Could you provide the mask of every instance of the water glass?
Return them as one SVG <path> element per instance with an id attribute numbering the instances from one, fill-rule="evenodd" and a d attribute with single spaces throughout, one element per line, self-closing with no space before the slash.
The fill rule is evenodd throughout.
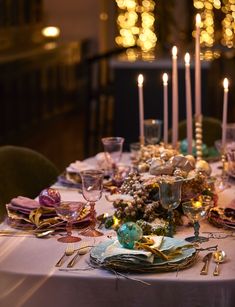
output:
<path id="1" fill-rule="evenodd" d="M 145 144 L 148 145 L 155 145 L 160 142 L 161 136 L 162 122 L 161 120 L 153 119 L 147 119 L 145 120 L 144 121 L 144 126 Z"/>
<path id="2" fill-rule="evenodd" d="M 167 209 L 168 213 L 168 222 L 169 220 L 168 229 L 168 234 L 166 234 L 170 237 L 173 237 L 173 210 L 177 208 L 179 205 L 181 201 L 181 192 L 182 182 L 184 181 L 178 180 L 177 181 L 171 182 L 163 181 L 159 182 L 159 194 L 160 202 L 163 208 Z"/>
<path id="3" fill-rule="evenodd" d="M 107 138 L 102 138 L 102 141 L 104 149 L 105 155 L 107 162 L 111 167 L 112 168 L 116 167 L 116 165 L 120 162 L 122 154 L 124 139 L 125 138 L 119 137 L 105 137 Z"/>
<path id="4" fill-rule="evenodd" d="M 130 146 L 130 155 L 131 159 L 136 160 L 138 160 L 140 158 L 141 154 L 141 144 L 138 142 L 133 142 L 135 143 L 131 143 Z"/>

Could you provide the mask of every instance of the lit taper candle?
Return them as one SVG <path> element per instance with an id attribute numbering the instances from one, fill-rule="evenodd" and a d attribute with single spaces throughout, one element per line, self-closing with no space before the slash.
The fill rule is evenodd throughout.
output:
<path id="1" fill-rule="evenodd" d="M 200 116 L 201 114 L 201 72 L 200 53 L 200 30 L 201 18 L 200 14 L 197 14 L 196 17 L 196 27 L 195 46 L 195 113 L 196 117 Z"/>
<path id="2" fill-rule="evenodd" d="M 186 98 L 186 113 L 187 131 L 187 135 L 188 149 L 188 153 L 191 154 L 192 154 L 192 106 L 191 87 L 190 68 L 190 55 L 191 54 L 187 53 L 185 55 L 185 78 Z"/>
<path id="3" fill-rule="evenodd" d="M 172 49 L 172 144 L 175 149 L 177 147 L 178 137 L 178 79 L 177 60 L 177 48 L 175 45 Z"/>
<path id="4" fill-rule="evenodd" d="M 164 125 L 163 138 L 164 144 L 168 144 L 168 77 L 167 73 L 164 73 L 162 77 L 163 82 L 163 86 L 164 104 Z"/>
<path id="5" fill-rule="evenodd" d="M 224 90 L 223 105 L 223 112 L 222 129 L 222 148 L 223 152 L 225 150 L 226 142 L 226 134 L 227 118 L 228 100 L 228 98 L 229 82 L 227 78 L 224 78 L 223 83 Z"/>
<path id="6" fill-rule="evenodd" d="M 142 74 L 139 74 L 138 79 L 138 84 L 139 102 L 139 132 L 140 144 L 143 145 L 144 145 L 144 108 L 143 91 L 143 86 L 144 78 Z"/>

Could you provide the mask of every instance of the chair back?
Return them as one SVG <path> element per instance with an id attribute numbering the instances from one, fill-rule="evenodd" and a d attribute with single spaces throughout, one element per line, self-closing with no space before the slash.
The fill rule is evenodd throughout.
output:
<path id="1" fill-rule="evenodd" d="M 9 202 L 13 197 L 20 196 L 25 196 L 30 198 L 34 198 L 45 188 L 49 187 L 52 183 L 56 181 L 59 172 L 52 162 L 48 160 L 45 156 L 31 149 L 17 146 L 1 146 L 0 149 L 0 219 L 5 214 L 5 204 Z"/>
<path id="2" fill-rule="evenodd" d="M 214 146 L 215 141 L 219 139 L 221 139 L 222 128 L 221 127 L 221 121 L 215 118 L 211 117 L 203 117 L 202 125 L 203 127 L 203 143 L 207 145 L 209 147 Z M 179 133 L 178 137 L 180 141 L 187 138 L 187 124 L 186 120 L 184 120 L 180 122 L 178 128 Z M 172 133 L 171 129 L 169 132 L 169 139 L 171 139 Z M 193 124 L 195 123 L 193 120 Z"/>

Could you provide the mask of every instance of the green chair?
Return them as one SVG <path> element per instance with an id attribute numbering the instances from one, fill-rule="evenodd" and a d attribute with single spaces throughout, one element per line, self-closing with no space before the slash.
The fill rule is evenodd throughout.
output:
<path id="1" fill-rule="evenodd" d="M 56 167 L 43 155 L 33 150 L 27 148 L 14 146 L 1 146 L 0 149 L 0 219 L 2 219 L 5 213 L 5 204 L 9 202 L 12 198 L 20 195 L 31 198 L 35 198 L 43 189 L 48 187 L 55 182 L 59 173 Z"/>
<path id="2" fill-rule="evenodd" d="M 203 129 L 203 143 L 204 143 L 209 147 L 214 146 L 215 141 L 219 139 L 221 139 L 222 128 L 221 127 L 221 121 L 215 118 L 209 117 L 203 117 L 203 123 L 202 121 Z M 183 140 L 187 137 L 187 133 L 186 131 L 187 129 L 186 124 L 187 126 L 186 120 L 182 120 L 184 121 L 179 122 L 178 131 L 179 135 L 178 136 L 179 140 Z M 172 132 L 170 129 L 169 134 L 169 139 L 171 139 Z M 194 135 L 194 131 L 193 129 L 193 133 Z M 194 125 L 194 120 L 193 123 Z"/>

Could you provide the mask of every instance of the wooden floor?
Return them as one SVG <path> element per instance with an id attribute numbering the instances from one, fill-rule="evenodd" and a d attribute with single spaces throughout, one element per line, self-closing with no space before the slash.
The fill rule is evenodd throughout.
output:
<path id="1" fill-rule="evenodd" d="M 9 140 L 8 143 L 16 145 L 28 147 L 41 153 L 50 159 L 58 168 L 61 172 L 70 163 L 76 160 L 80 160 L 84 158 L 84 122 L 84 116 L 83 112 L 73 111 L 73 112 L 61 115 L 58 116 L 49 121 L 43 122 L 40 126 L 36 125 L 29 130 L 25 131 L 16 137 Z"/>

